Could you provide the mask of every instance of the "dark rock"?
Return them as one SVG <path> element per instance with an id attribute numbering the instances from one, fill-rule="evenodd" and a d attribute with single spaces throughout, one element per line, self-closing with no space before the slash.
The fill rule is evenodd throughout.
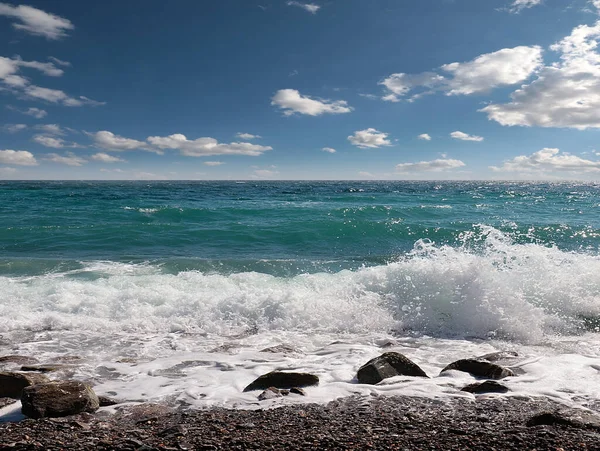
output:
<path id="1" fill-rule="evenodd" d="M 98 396 L 99 404 L 100 407 L 104 407 L 116 405 L 120 403 L 120 402 L 109 397 L 103 396 Z"/>
<path id="2" fill-rule="evenodd" d="M 243 391 L 245 392 L 255 390 L 264 390 L 273 387 L 283 389 L 289 389 L 297 387 L 302 387 L 318 385 L 319 381 L 318 377 L 314 375 L 306 373 L 298 373 L 274 371 L 263 375 L 258 378 L 246 387 Z"/>
<path id="3" fill-rule="evenodd" d="M 365 364 L 358 370 L 357 377 L 359 383 L 368 384 L 376 384 L 387 378 L 402 375 L 407 376 L 428 377 L 426 373 L 416 364 L 402 354 L 395 352 L 387 352 L 378 357 L 372 359 Z"/>
<path id="4" fill-rule="evenodd" d="M 306 392 L 301 388 L 298 387 L 294 387 L 290 389 L 290 394 L 298 394 L 296 395 L 306 396 Z"/>
<path id="5" fill-rule="evenodd" d="M 448 365 L 440 372 L 442 373 L 449 370 L 454 370 L 467 372 L 477 377 L 495 379 L 500 379 L 515 375 L 510 369 L 485 361 L 470 359 L 462 359 Z"/>
<path id="6" fill-rule="evenodd" d="M 269 388 L 265 390 L 258 396 L 258 400 L 260 401 L 278 398 L 284 396 L 282 392 L 276 388 L 274 387 L 269 387 Z"/>
<path id="7" fill-rule="evenodd" d="M 561 410 L 550 412 L 543 412 L 535 415 L 528 420 L 526 424 L 529 427 L 544 425 L 555 426 L 557 425 L 570 427 L 580 429 L 600 429 L 600 418 L 598 415 L 580 410 L 571 409 L 569 410 Z"/>
<path id="8" fill-rule="evenodd" d="M 138 424 L 157 419 L 173 413 L 174 409 L 165 405 L 152 403 L 144 403 L 144 404 L 120 406 L 116 408 L 118 412 L 117 412 L 116 417 L 119 422 L 133 423 Z"/>
<path id="9" fill-rule="evenodd" d="M 56 364 L 43 364 L 25 365 L 20 368 L 21 371 L 30 372 L 40 372 L 42 373 L 59 371 L 66 368 L 71 368 L 71 366 L 58 363 Z"/>
<path id="10" fill-rule="evenodd" d="M 51 382 L 47 377 L 41 374 L 33 374 L 14 372 L 0 372 L 0 397 L 7 397 L 17 399 L 21 399 L 22 390 L 26 387 L 41 383 Z"/>
<path id="11" fill-rule="evenodd" d="M 32 418 L 55 417 L 61 417 L 86 412 L 95 412 L 99 407 L 99 401 L 97 396 L 88 384 L 78 381 L 61 381 L 38 384 L 24 388 L 21 399 L 22 405 L 22 413 Z"/>
<path id="12" fill-rule="evenodd" d="M 486 393 L 505 393 L 509 391 L 509 388 L 495 381 L 486 381 L 481 383 L 476 383 L 468 385 L 461 390 L 467 392 L 475 394 Z"/>
<path id="13" fill-rule="evenodd" d="M 32 357 L 27 356 L 15 355 L 4 356 L 0 357 L 0 364 L 12 363 L 22 365 L 33 364 L 38 363 L 38 360 Z"/>
<path id="14" fill-rule="evenodd" d="M 490 362 L 495 362 L 503 360 L 510 360 L 515 358 L 519 356 L 517 352 L 513 351 L 499 351 L 487 354 L 477 357 L 476 360 L 486 360 Z"/>
<path id="15" fill-rule="evenodd" d="M 282 344 L 283 345 L 279 345 L 266 348 L 258 352 L 267 353 L 281 353 L 286 354 L 295 353 L 299 352 L 294 348 L 288 345 Z"/>

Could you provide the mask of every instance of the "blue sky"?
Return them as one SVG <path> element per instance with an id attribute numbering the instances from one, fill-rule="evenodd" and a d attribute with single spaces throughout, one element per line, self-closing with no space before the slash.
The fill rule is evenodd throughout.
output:
<path id="1" fill-rule="evenodd" d="M 600 0 L 261 0 L 179 1 L 147 0 L 84 2 L 77 0 L 41 0 L 24 3 L 0 3 L 0 179 L 528 179 L 569 179 L 598 180 L 600 176 L 600 20 Z"/>

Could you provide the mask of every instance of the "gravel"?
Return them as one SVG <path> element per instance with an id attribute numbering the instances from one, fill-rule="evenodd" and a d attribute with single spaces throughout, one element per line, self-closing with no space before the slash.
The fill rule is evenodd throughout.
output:
<path id="1" fill-rule="evenodd" d="M 216 409 L 193 411 L 173 411 L 163 406 L 151 405 L 123 408 L 114 415 L 84 414 L 64 418 L 33 420 L 0 424 L 0 450 L 122 449 L 127 450 L 244 450 L 248 449 L 279 450 L 483 450 L 600 450 L 600 417 L 593 413 L 566 408 L 547 399 L 533 399 L 483 396 L 477 399 L 432 400 L 421 398 L 379 396 L 366 398 L 344 398 L 325 405 L 297 405 L 261 410 L 238 410 Z"/>

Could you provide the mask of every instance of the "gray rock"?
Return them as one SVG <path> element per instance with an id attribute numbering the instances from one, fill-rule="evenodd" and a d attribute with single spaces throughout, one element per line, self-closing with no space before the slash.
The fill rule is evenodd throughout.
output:
<path id="1" fill-rule="evenodd" d="M 306 373 L 298 373 L 274 371 L 263 375 L 258 378 L 246 387 L 243 391 L 246 392 L 256 390 L 264 390 L 273 387 L 281 389 L 289 389 L 297 387 L 316 386 L 319 382 L 319 378 L 314 375 Z"/>
<path id="2" fill-rule="evenodd" d="M 294 394 L 302 396 L 306 396 L 306 392 L 301 388 L 297 387 L 294 387 L 289 390 L 290 394 Z"/>
<path id="3" fill-rule="evenodd" d="M 296 349 L 291 346 L 283 344 L 275 346 L 274 346 L 263 349 L 258 352 L 267 353 L 280 353 L 284 354 L 299 353 Z"/>
<path id="4" fill-rule="evenodd" d="M 442 373 L 449 370 L 455 370 L 469 373 L 477 377 L 495 379 L 500 379 L 515 375 L 510 369 L 485 361 L 473 359 L 463 359 L 454 362 L 446 366 L 441 372 Z"/>
<path id="5" fill-rule="evenodd" d="M 426 373 L 416 364 L 402 354 L 395 352 L 388 352 L 369 361 L 360 368 L 357 373 L 357 378 L 359 383 L 368 384 L 376 384 L 387 378 L 402 375 L 407 376 L 428 377 Z"/>
<path id="6" fill-rule="evenodd" d="M 269 387 L 269 388 L 265 390 L 258 396 L 258 400 L 260 401 L 278 398 L 283 397 L 284 395 L 281 391 L 274 387 Z"/>
<path id="7" fill-rule="evenodd" d="M 486 393 L 505 393 L 509 391 L 509 388 L 495 381 L 486 381 L 481 383 L 476 383 L 468 385 L 461 390 L 467 392 L 475 394 Z"/>
<path id="8" fill-rule="evenodd" d="M 22 405 L 22 413 L 27 416 L 32 418 L 57 417 L 72 415 L 84 412 L 95 412 L 99 407 L 99 401 L 97 396 L 88 384 L 78 381 L 61 381 L 38 384 L 24 388 L 21 399 Z"/>
<path id="9" fill-rule="evenodd" d="M 490 362 L 495 362 L 505 360 L 512 360 L 519 356 L 517 352 L 513 351 L 496 351 L 498 352 L 489 353 L 482 356 L 477 357 L 476 360 L 486 360 Z"/>
<path id="10" fill-rule="evenodd" d="M 16 399 L 7 397 L 0 397 L 0 408 L 3 408 L 9 405 L 16 403 L 17 401 Z"/>
<path id="11" fill-rule="evenodd" d="M 21 371 L 30 372 L 38 372 L 43 373 L 59 371 L 67 368 L 71 368 L 73 366 L 60 363 L 54 363 L 52 364 L 41 364 L 23 365 L 20 369 Z"/>
<path id="12" fill-rule="evenodd" d="M 41 374 L 37 374 L 13 372 L 0 372 L 0 397 L 5 397 L 17 399 L 20 399 L 24 388 L 37 384 L 50 382 L 50 380 L 45 376 Z"/>
<path id="13" fill-rule="evenodd" d="M 553 426 L 558 425 L 581 429 L 591 429 L 596 430 L 600 429 L 600 417 L 596 414 L 582 410 L 572 409 L 567 409 L 563 410 L 560 410 L 548 412 L 542 412 L 535 415 L 529 419 L 526 423 L 528 427 L 543 425 L 548 425 Z"/>
<path id="14" fill-rule="evenodd" d="M 116 405 L 120 403 L 120 402 L 116 400 L 106 396 L 98 396 L 99 404 L 100 407 L 104 407 Z"/>

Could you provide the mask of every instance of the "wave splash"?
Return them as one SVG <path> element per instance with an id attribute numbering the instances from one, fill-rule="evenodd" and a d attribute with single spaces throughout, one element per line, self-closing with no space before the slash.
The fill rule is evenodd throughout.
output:
<path id="1" fill-rule="evenodd" d="M 395 332 L 399 334 L 425 335 L 442 338 L 494 338 L 525 343 L 546 343 L 554 337 L 600 331 L 600 256 L 587 253 L 568 252 L 538 244 L 516 244 L 510 235 L 488 226 L 479 226 L 477 232 L 465 234 L 461 246 L 455 247 L 419 240 L 412 251 L 389 264 L 332 273 L 303 274 L 290 277 L 279 277 L 253 272 L 243 272 L 229 275 L 196 271 L 183 271 L 176 274 L 166 273 L 159 265 L 106 262 L 87 262 L 79 269 L 33 276 L 0 277 L 0 332 L 22 329 L 35 330 L 62 329 L 104 332 L 117 331 L 172 332 L 176 331 L 203 332 L 226 335 L 248 329 L 343 333 Z"/>

